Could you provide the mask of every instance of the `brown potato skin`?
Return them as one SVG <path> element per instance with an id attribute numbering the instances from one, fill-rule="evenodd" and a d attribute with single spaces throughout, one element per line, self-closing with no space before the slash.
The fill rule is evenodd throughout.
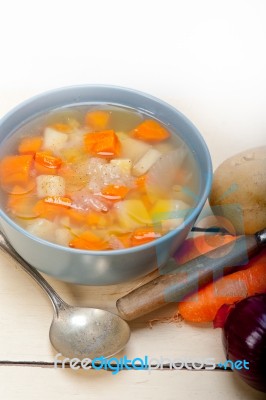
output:
<path id="1" fill-rule="evenodd" d="M 212 189 L 209 199 L 210 204 L 214 213 L 222 215 L 230 220 L 234 224 L 236 234 L 252 234 L 266 227 L 266 146 L 249 149 L 233 156 L 224 161 L 217 169 L 214 174 Z"/>

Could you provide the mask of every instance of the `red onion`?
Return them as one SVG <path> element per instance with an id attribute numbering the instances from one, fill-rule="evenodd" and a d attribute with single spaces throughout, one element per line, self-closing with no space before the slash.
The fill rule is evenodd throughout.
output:
<path id="1" fill-rule="evenodd" d="M 232 308 L 227 317 L 223 329 L 223 343 L 227 359 L 235 362 L 238 360 L 245 360 L 249 363 L 248 368 L 234 369 L 244 381 L 255 389 L 266 392 L 266 294 L 260 294 L 249 297 L 240 301 Z M 225 309 L 220 308 L 221 313 L 225 315 Z"/>

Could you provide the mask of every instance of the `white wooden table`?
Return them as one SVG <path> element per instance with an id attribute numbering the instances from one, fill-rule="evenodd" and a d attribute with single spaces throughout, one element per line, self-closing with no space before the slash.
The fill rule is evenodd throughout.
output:
<path id="1" fill-rule="evenodd" d="M 0 254 L 0 283 L 0 393 L 1 399 L 15 400 L 20 399 L 54 399 L 58 398 L 72 399 L 75 395 L 77 399 L 118 399 L 119 393 L 124 392 L 129 399 L 139 398 L 144 399 L 158 398 L 177 399 L 177 392 L 185 398 L 196 399 L 215 399 L 222 400 L 227 396 L 231 399 L 264 399 L 263 395 L 249 388 L 229 372 L 221 370 L 203 371 L 176 370 L 124 371 L 114 375 L 107 371 L 54 369 L 54 357 L 56 352 L 49 343 L 48 334 L 52 316 L 52 310 L 48 299 L 33 281 L 6 256 Z M 132 336 L 127 348 L 118 357 L 125 355 L 130 359 L 147 355 L 156 358 L 164 357 L 172 360 L 199 361 L 212 358 L 218 363 L 225 360 L 222 347 L 219 329 L 215 330 L 209 325 L 192 326 L 184 323 L 170 324 L 154 324 L 151 330 L 147 320 L 160 316 L 169 315 L 175 311 L 172 305 L 163 310 L 131 323 Z M 49 281 L 69 304 L 96 306 L 115 311 L 115 301 L 119 296 L 135 286 L 137 282 L 107 287 L 83 287 L 62 283 L 47 277 Z"/>
<path id="2" fill-rule="evenodd" d="M 264 39 L 266 34 L 264 1 L 239 0 L 219 2 L 205 0 L 169 1 L 127 1 L 118 0 L 97 2 L 88 0 L 35 2 L 31 0 L 13 0 L 1 7 L 0 42 L 1 46 L 0 83 L 0 117 L 22 100 L 45 90 L 61 86 L 82 83 L 106 83 L 135 88 L 159 97 L 177 108 L 193 121 L 202 133 L 209 147 L 215 167 L 230 155 L 250 147 L 265 144 L 265 96 L 266 92 Z M 0 252 L 0 400 L 41 399 L 115 399 L 125 397 L 129 399 L 159 399 L 222 400 L 226 399 L 262 400 L 264 396 L 248 387 L 229 371 L 191 371 L 185 370 L 123 371 L 115 375 L 105 371 L 58 369 L 53 368 L 54 351 L 49 342 L 48 334 L 52 316 L 52 309 L 48 299 L 35 283 L 6 256 Z M 219 329 L 213 330 L 210 325 L 168 324 L 155 324 L 150 328 L 147 320 L 174 313 L 175 305 L 170 305 L 160 311 L 131 323 L 132 337 L 126 349 L 121 353 L 129 358 L 148 356 L 197 361 L 212 357 L 217 363 L 225 359 Z M 69 304 L 95 306 L 114 311 L 116 299 L 140 283 L 134 282 L 110 287 L 89 287 L 66 284 L 47 277 L 49 282 Z"/>
<path id="3" fill-rule="evenodd" d="M 55 398 L 59 395 L 69 400 L 75 395 L 77 399 L 117 398 L 118 392 L 125 391 L 127 397 L 146 399 L 157 398 L 176 399 L 177 393 L 192 399 L 224 399 L 226 395 L 231 399 L 263 399 L 263 395 L 246 386 L 230 372 L 222 370 L 205 371 L 169 370 L 139 371 L 123 371 L 115 375 L 105 371 L 74 371 L 70 369 L 54 369 L 54 358 L 56 353 L 49 343 L 48 334 L 52 316 L 52 309 L 48 299 L 35 283 L 6 255 L 0 252 L 0 398 L 9 400 L 24 399 L 35 399 L 37 395 L 39 399 Z M 222 347 L 220 329 L 215 330 L 209 325 L 191 325 L 181 322 L 176 324 L 156 323 L 150 329 L 149 320 L 163 316 L 173 315 L 176 306 L 172 304 L 159 311 L 131 323 L 132 337 L 127 347 L 119 356 L 127 355 L 130 359 L 147 355 L 151 358 L 167 358 L 195 362 L 207 359 L 214 359 L 217 364 L 225 359 Z M 118 297 L 139 285 L 142 280 L 108 287 L 88 287 L 69 284 L 57 281 L 50 277 L 45 277 L 66 301 L 72 304 L 97 307 L 115 312 L 115 302 Z"/>

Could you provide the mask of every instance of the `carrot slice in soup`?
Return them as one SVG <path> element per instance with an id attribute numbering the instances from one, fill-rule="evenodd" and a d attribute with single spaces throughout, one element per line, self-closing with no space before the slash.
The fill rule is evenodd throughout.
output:
<path id="1" fill-rule="evenodd" d="M 104 187 L 101 192 L 103 196 L 110 200 L 117 201 L 121 200 L 121 199 L 125 198 L 125 197 L 129 191 L 129 188 L 125 186 L 113 185 L 109 185 L 105 187 Z"/>
<path id="2" fill-rule="evenodd" d="M 170 137 L 170 133 L 160 124 L 156 121 L 148 119 L 144 121 L 134 129 L 132 131 L 132 136 L 136 138 L 144 141 L 153 142 L 159 142 L 167 139 Z"/>
<path id="3" fill-rule="evenodd" d="M 35 155 L 35 159 L 36 163 L 40 164 L 45 167 L 51 169 L 55 169 L 59 168 L 62 163 L 62 160 L 59 158 L 52 155 L 48 152 L 37 152 Z"/>
<path id="4" fill-rule="evenodd" d="M 35 210 L 34 207 L 36 203 L 36 199 L 34 196 L 22 195 L 9 195 L 7 203 L 7 210 L 13 215 L 17 217 L 22 218 L 28 219 L 35 218 L 39 216 L 38 210 Z"/>
<path id="5" fill-rule="evenodd" d="M 148 228 L 139 228 L 134 231 L 131 238 L 131 245 L 134 246 L 135 246 L 147 243 L 152 241 L 156 239 L 161 237 L 161 233 L 158 231 L 151 229 L 153 228 L 146 227 Z"/>
<path id="6" fill-rule="evenodd" d="M 66 213 L 66 214 L 70 219 L 71 222 L 75 224 L 81 225 L 85 223 L 86 221 L 86 215 L 85 211 L 81 210 L 77 210 L 74 208 L 69 208 Z"/>
<path id="7" fill-rule="evenodd" d="M 33 169 L 36 175 L 55 175 L 55 171 L 57 171 L 57 169 L 49 168 L 35 161 L 34 162 L 33 166 L 34 165 Z"/>
<path id="8" fill-rule="evenodd" d="M 99 225 L 100 222 L 102 217 L 101 213 L 97 212 L 90 211 L 86 216 L 86 223 L 90 226 L 95 226 Z"/>
<path id="9" fill-rule="evenodd" d="M 54 220 L 56 217 L 61 216 L 66 214 L 67 209 L 69 209 L 71 200 L 67 198 L 64 198 L 59 196 L 51 197 L 50 196 L 45 198 L 38 201 L 37 202 L 34 207 L 34 212 L 40 216 L 41 218 L 45 218 L 49 220 Z M 57 200 L 54 199 L 57 198 Z"/>
<path id="10" fill-rule="evenodd" d="M 58 196 L 48 196 L 43 199 L 45 203 L 62 206 L 69 208 L 72 206 L 72 202 L 70 198 L 66 197 Z"/>
<path id="11" fill-rule="evenodd" d="M 19 195 L 28 194 L 33 191 L 33 190 L 36 186 L 36 183 L 34 178 L 30 178 L 28 182 L 26 184 L 22 185 L 17 185 L 13 186 L 13 185 L 8 188 L 9 187 L 5 187 L 5 191 L 11 194 L 12 195 Z"/>
<path id="12" fill-rule="evenodd" d="M 135 179 L 135 183 L 137 187 L 138 188 L 142 190 L 145 189 L 146 185 L 147 178 L 147 174 L 145 174 L 140 176 Z"/>
<path id="13" fill-rule="evenodd" d="M 38 151 L 39 151 L 42 145 L 43 139 L 42 137 L 38 136 L 34 137 L 26 137 L 22 139 L 19 145 L 18 150 L 20 154 L 33 154 L 33 155 Z"/>
<path id="14" fill-rule="evenodd" d="M 107 128 L 110 118 L 110 114 L 108 111 L 101 110 L 97 110 L 93 111 L 88 111 L 85 117 L 85 121 L 86 125 L 90 126 L 92 129 L 97 130 L 103 130 Z"/>
<path id="15" fill-rule="evenodd" d="M 129 233 L 123 233 L 125 234 L 116 235 L 118 240 L 120 241 L 124 248 L 128 248 L 131 247 L 131 234 Z"/>
<path id="16" fill-rule="evenodd" d="M 8 156 L 3 159 L 0 163 L 0 181 L 4 190 L 6 186 L 7 187 L 18 185 L 25 185 L 29 182 L 30 176 L 30 171 L 32 163 L 33 157 L 32 155 L 16 155 L 14 156 Z"/>
<path id="17" fill-rule="evenodd" d="M 51 126 L 51 128 L 52 128 L 58 131 L 65 133 L 71 133 L 73 129 L 70 125 L 62 123 L 56 123 Z"/>
<path id="18" fill-rule="evenodd" d="M 96 132 L 86 134 L 84 138 L 85 145 L 86 149 L 90 154 L 101 157 L 107 158 L 111 158 L 119 155 L 120 151 L 120 144 L 119 140 L 117 136 L 113 130 L 108 130 L 104 131 Z"/>
<path id="19" fill-rule="evenodd" d="M 89 231 L 85 231 L 87 232 L 84 232 L 79 236 L 70 241 L 69 246 L 69 247 L 78 249 L 89 250 L 105 250 L 109 248 L 109 244 L 105 241 Z"/>

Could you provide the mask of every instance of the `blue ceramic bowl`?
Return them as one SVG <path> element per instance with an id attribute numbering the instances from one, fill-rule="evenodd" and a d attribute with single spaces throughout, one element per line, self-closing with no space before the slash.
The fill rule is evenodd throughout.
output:
<path id="1" fill-rule="evenodd" d="M 18 127 L 39 114 L 45 113 L 57 108 L 83 104 L 107 103 L 115 105 L 129 107 L 150 114 L 169 126 L 173 132 L 177 132 L 191 150 L 196 160 L 199 170 L 199 184 L 200 190 L 197 203 L 192 211 L 183 224 L 163 237 L 144 245 L 127 249 L 108 251 L 85 251 L 68 248 L 48 242 L 30 234 L 10 219 L 3 209 L 0 209 L 0 219 L 1 227 L 12 245 L 23 258 L 39 270 L 60 280 L 77 284 L 98 285 L 116 284 L 138 278 L 165 264 L 168 259 L 182 243 L 188 234 L 203 206 L 208 196 L 211 187 L 212 175 L 212 166 L 209 152 L 202 137 L 194 125 L 176 109 L 161 100 L 137 91 L 119 87 L 102 85 L 83 85 L 56 89 L 29 99 L 9 112 L 0 122 L 0 145 L 15 132 Z"/>

